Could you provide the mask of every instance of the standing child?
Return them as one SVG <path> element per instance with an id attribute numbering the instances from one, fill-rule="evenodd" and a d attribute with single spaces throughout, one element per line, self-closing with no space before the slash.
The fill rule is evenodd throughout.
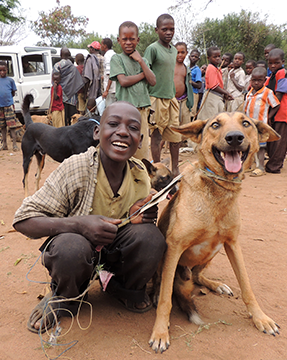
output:
<path id="1" fill-rule="evenodd" d="M 223 88 L 223 82 L 221 69 L 218 68 L 219 64 L 222 62 L 220 49 L 217 47 L 210 47 L 207 51 L 208 58 L 209 64 L 207 68 L 205 77 L 206 83 L 206 90 L 202 100 L 202 105 L 197 118 L 203 120 L 214 117 L 219 113 L 224 111 L 224 100 L 233 100 L 232 95 L 228 91 Z"/>
<path id="2" fill-rule="evenodd" d="M 273 44 L 268 44 L 264 49 L 264 55 L 267 62 L 268 62 L 268 59 L 270 51 L 276 48 L 277 47 Z M 267 77 L 271 76 L 272 72 L 269 68 L 268 66 L 267 68 Z"/>
<path id="3" fill-rule="evenodd" d="M 262 121 L 267 124 L 269 123 L 278 110 L 280 105 L 280 103 L 276 96 L 274 95 L 273 91 L 264 86 L 265 81 L 267 73 L 266 69 L 262 67 L 257 67 L 252 71 L 251 80 L 251 89 L 247 94 L 244 106 L 244 110 L 246 115 L 257 120 Z M 264 165 L 265 152 L 267 142 L 263 143 L 260 143 L 260 148 L 257 154 L 258 158 L 258 167 L 251 172 L 250 176 L 255 177 L 261 176 L 265 174 Z"/>
<path id="4" fill-rule="evenodd" d="M 252 60 L 248 60 L 246 63 L 245 68 L 246 73 L 245 78 L 244 91 L 245 95 L 250 89 L 251 87 L 250 80 L 251 82 L 252 72 L 253 70 L 256 66 L 256 61 Z"/>
<path id="5" fill-rule="evenodd" d="M 54 72 L 52 76 L 53 85 L 51 91 L 51 104 L 50 109 L 51 107 L 52 120 L 53 126 L 58 128 L 61 127 L 65 126 L 65 113 L 63 101 L 63 92 L 61 84 L 60 86 L 61 78 L 61 74 L 58 72 Z"/>
<path id="6" fill-rule="evenodd" d="M 127 101 L 134 105 L 141 112 L 142 126 L 142 131 L 143 139 L 142 146 L 134 155 L 139 159 L 145 158 L 149 160 L 149 144 L 148 121 L 148 111 L 151 104 L 147 84 L 153 85 L 152 86 L 156 84 L 156 78 L 154 74 L 150 69 L 147 60 L 140 55 L 136 48 L 137 44 L 139 43 L 138 28 L 136 24 L 130 21 L 126 21 L 120 25 L 119 30 L 118 43 L 120 44 L 123 51 L 122 53 L 113 55 L 110 62 L 110 80 L 116 80 L 116 99 L 122 101 Z"/>
<path id="7" fill-rule="evenodd" d="M 221 67 L 222 71 L 223 85 L 225 90 L 226 88 L 227 90 L 228 76 L 229 70 L 228 66 L 232 63 L 233 59 L 233 55 L 232 54 L 227 52 L 228 53 L 223 54 L 222 58 L 222 62 L 223 62 Z"/>
<path id="8" fill-rule="evenodd" d="M 179 173 L 178 167 L 179 149 L 181 141 L 181 134 L 174 132 L 171 128 L 172 125 L 179 126 L 179 109 L 177 100 L 175 97 L 174 72 L 177 54 L 177 50 L 170 43 L 174 34 L 174 18 L 168 14 L 164 14 L 158 17 L 156 24 L 156 31 L 159 37 L 157 41 L 148 46 L 145 52 L 145 57 L 148 61 L 157 79 L 156 85 L 149 88 L 151 100 L 151 108 L 154 110 L 153 119 L 149 119 L 151 134 L 151 151 L 154 162 L 160 162 L 161 140 L 170 142 L 170 151 L 173 176 Z"/>
<path id="9" fill-rule="evenodd" d="M 0 150 L 8 150 L 7 141 L 7 127 L 9 127 L 11 136 L 13 143 L 13 151 L 18 151 L 19 150 L 16 143 L 16 128 L 19 127 L 16 117 L 14 109 L 14 103 L 13 98 L 17 89 L 15 83 L 13 79 L 7 76 L 7 66 L 4 61 L 0 61 L 0 125 L 2 137 L 3 144 Z"/>
<path id="10" fill-rule="evenodd" d="M 244 95 L 243 93 L 245 85 L 245 73 L 242 67 L 241 67 L 245 59 L 245 55 L 241 52 L 237 52 L 234 56 L 233 62 L 234 68 L 228 74 L 227 91 L 233 96 L 233 100 L 227 102 L 227 111 L 230 112 L 238 111 L 239 107 L 243 105 L 244 101 Z"/>
<path id="11" fill-rule="evenodd" d="M 200 68 L 196 65 L 200 58 L 200 53 L 197 49 L 193 49 L 190 53 L 189 60 L 190 58 L 190 68 L 192 80 L 192 84 L 194 97 L 194 103 L 193 107 L 191 111 L 191 115 L 192 119 L 194 118 L 197 112 L 197 106 L 199 98 L 199 91 L 202 85 L 201 78 L 202 76 Z"/>
<path id="12" fill-rule="evenodd" d="M 78 91 L 77 96 L 77 109 L 80 114 L 84 115 L 85 113 L 86 107 L 86 103 L 84 97 L 84 87 Z M 85 59 L 83 54 L 81 53 L 80 53 L 75 56 L 75 61 L 77 65 L 78 66 L 76 66 L 81 76 L 82 76 L 84 65 L 84 63 Z"/>
<path id="13" fill-rule="evenodd" d="M 191 110 L 194 103 L 193 90 L 192 82 L 191 77 L 191 73 L 190 69 L 185 66 L 184 61 L 187 54 L 187 45 L 183 42 L 179 42 L 174 46 L 177 50 L 177 55 L 174 76 L 174 82 L 176 91 L 175 95 L 177 99 L 179 107 L 179 121 L 180 125 L 189 123 L 191 120 Z"/>
<path id="14" fill-rule="evenodd" d="M 287 85 L 286 72 L 285 68 L 281 68 L 284 66 L 284 53 L 282 49 L 276 48 L 270 51 L 268 59 L 268 66 L 272 73 L 272 75 L 267 80 L 265 85 L 275 93 L 280 102 L 280 108 L 269 125 L 271 125 L 275 131 L 281 135 L 280 141 L 268 143 L 267 147 L 269 158 L 265 168 L 268 173 L 280 173 L 283 165 L 287 150 Z"/>
<path id="15" fill-rule="evenodd" d="M 202 99 L 204 92 L 206 83 L 205 81 L 205 77 L 207 66 L 207 64 L 203 64 L 200 68 L 201 72 L 202 75 L 201 80 L 202 85 L 201 88 L 198 93 L 199 95 L 197 107 L 197 111 L 199 110 L 202 100 Z"/>

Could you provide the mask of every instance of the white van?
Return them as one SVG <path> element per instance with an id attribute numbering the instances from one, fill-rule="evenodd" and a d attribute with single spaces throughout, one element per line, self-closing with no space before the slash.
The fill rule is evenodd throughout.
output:
<path id="1" fill-rule="evenodd" d="M 7 76 L 13 78 L 16 84 L 17 90 L 15 97 L 14 96 L 15 111 L 18 117 L 21 117 L 21 105 L 24 97 L 27 93 L 31 93 L 34 97 L 34 102 L 31 106 L 31 113 L 43 113 L 49 109 L 50 102 L 51 82 L 51 75 L 54 64 L 60 60 L 60 48 L 31 46 L 30 47 L 10 46 L 2 46 L 0 49 L 0 61 L 5 61 L 8 69 Z M 69 49 L 73 58 L 77 53 L 82 53 L 86 58 L 88 51 L 84 49 Z"/>

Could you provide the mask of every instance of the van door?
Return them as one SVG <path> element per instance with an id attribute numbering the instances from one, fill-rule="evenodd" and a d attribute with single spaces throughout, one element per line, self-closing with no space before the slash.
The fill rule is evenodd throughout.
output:
<path id="1" fill-rule="evenodd" d="M 19 98 L 22 100 L 27 93 L 31 93 L 34 98 L 34 102 L 31 106 L 31 111 L 36 112 L 43 112 L 49 110 L 50 100 L 50 93 L 52 85 L 51 80 L 52 67 L 51 56 L 51 52 L 47 50 L 42 52 L 31 52 L 24 54 L 18 54 L 19 77 L 17 89 Z"/>

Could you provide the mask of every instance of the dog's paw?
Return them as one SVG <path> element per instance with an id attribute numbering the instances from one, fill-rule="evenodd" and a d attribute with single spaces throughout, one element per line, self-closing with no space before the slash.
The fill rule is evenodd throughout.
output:
<path id="1" fill-rule="evenodd" d="M 149 344 L 153 351 L 154 350 L 157 354 L 158 350 L 161 354 L 162 353 L 168 349 L 169 345 L 170 345 L 168 332 L 163 333 L 160 335 L 156 335 L 154 331 L 149 341 Z"/>
<path id="2" fill-rule="evenodd" d="M 263 333 L 275 336 L 280 334 L 279 331 L 280 326 L 276 323 L 270 318 L 262 312 L 262 314 L 260 317 L 256 317 L 251 315 L 253 317 L 253 321 L 257 329 Z"/>
<path id="3" fill-rule="evenodd" d="M 221 284 L 221 285 L 217 287 L 216 292 L 221 295 L 224 294 L 231 296 L 233 296 L 233 293 L 230 287 L 225 284 Z"/>

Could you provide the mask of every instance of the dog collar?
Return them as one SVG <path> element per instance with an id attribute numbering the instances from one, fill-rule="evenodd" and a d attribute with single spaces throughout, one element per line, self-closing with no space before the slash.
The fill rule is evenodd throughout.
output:
<path id="1" fill-rule="evenodd" d="M 237 178 L 232 179 L 228 179 L 222 176 L 216 174 L 211 170 L 209 168 L 205 167 L 205 169 L 201 169 L 200 167 L 201 172 L 202 172 L 208 177 L 213 179 L 213 178 L 218 180 L 230 182 L 235 183 L 240 183 L 243 181 Z"/>
<path id="2" fill-rule="evenodd" d="M 91 118 L 88 120 L 96 122 L 98 126 L 99 124 L 100 126 L 100 122 L 95 119 Z"/>

